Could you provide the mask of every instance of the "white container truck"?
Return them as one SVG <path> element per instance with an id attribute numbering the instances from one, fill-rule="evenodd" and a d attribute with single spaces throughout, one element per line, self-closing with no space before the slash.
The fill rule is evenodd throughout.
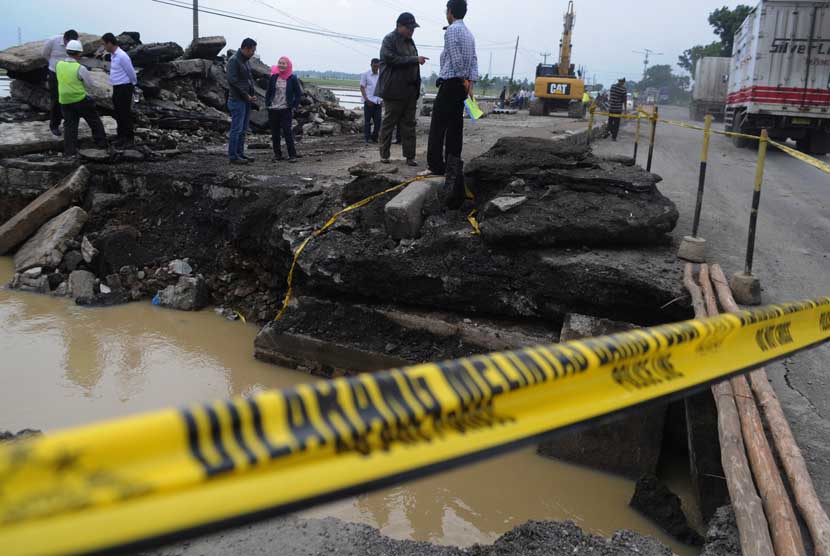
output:
<path id="1" fill-rule="evenodd" d="M 720 121 L 724 119 L 725 108 L 729 85 L 729 78 L 731 58 L 721 57 L 706 57 L 698 60 L 695 73 L 692 95 L 692 100 L 690 104 L 690 119 L 702 122 L 707 114 L 712 114 L 715 119 Z"/>
<path id="2" fill-rule="evenodd" d="M 765 127 L 774 140 L 794 139 L 802 151 L 820 155 L 830 153 L 830 2 L 791 0 L 762 0 L 746 19 L 736 33 L 731 66 L 726 112 L 726 129 L 756 135 Z M 735 145 L 749 147 L 755 142 L 736 137 Z"/>

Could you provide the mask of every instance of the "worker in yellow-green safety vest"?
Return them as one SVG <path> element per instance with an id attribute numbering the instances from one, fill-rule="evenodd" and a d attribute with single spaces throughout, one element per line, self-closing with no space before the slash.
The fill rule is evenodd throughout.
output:
<path id="1" fill-rule="evenodd" d="M 582 96 L 583 110 L 583 117 L 588 112 L 593 101 L 588 91 L 585 91 Z"/>
<path id="2" fill-rule="evenodd" d="M 88 96 L 85 84 L 90 82 L 91 77 L 88 69 L 79 63 L 84 48 L 79 40 L 71 40 L 66 44 L 67 58 L 57 63 L 56 68 L 59 102 L 61 106 L 64 118 L 64 157 L 76 157 L 78 153 L 78 127 L 80 119 L 84 119 L 90 128 L 96 145 L 100 148 L 107 149 L 107 141 L 104 127 L 94 102 Z"/>

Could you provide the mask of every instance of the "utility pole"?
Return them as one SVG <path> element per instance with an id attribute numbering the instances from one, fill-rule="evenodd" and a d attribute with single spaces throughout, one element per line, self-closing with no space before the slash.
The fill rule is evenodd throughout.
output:
<path id="1" fill-rule="evenodd" d="M 18 26 L 17 29 L 17 39 L 18 45 L 22 45 L 22 32 L 21 27 Z"/>
<path id="2" fill-rule="evenodd" d="M 512 86 L 514 80 L 515 68 L 520 37 L 518 35 L 517 37 L 516 46 L 514 52 L 514 56 L 512 68 L 511 72 L 510 85 Z"/>
<path id="3" fill-rule="evenodd" d="M 492 77 L 493 73 L 492 74 L 493 58 L 493 53 L 491 50 L 490 54 L 490 58 L 487 75 L 491 77 Z"/>
<path id="4" fill-rule="evenodd" d="M 550 52 L 544 52 L 539 55 L 544 58 L 543 64 L 547 65 L 547 58 L 552 55 Z"/>
<path id="5" fill-rule="evenodd" d="M 199 38 L 199 19 L 198 0 L 193 0 L 193 39 L 194 41 Z"/>
<path id="6" fill-rule="evenodd" d="M 638 54 L 644 54 L 644 61 L 643 80 L 647 79 L 646 78 L 649 60 L 650 55 L 660 56 L 664 54 L 647 48 L 642 51 L 631 51 Z"/>

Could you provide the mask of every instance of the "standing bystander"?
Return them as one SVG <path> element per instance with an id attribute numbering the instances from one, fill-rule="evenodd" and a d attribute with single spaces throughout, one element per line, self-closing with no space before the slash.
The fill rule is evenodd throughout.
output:
<path id="1" fill-rule="evenodd" d="M 66 59 L 67 55 L 65 46 L 70 41 L 79 39 L 79 35 L 77 31 L 73 30 L 68 30 L 61 36 L 56 36 L 50 39 L 45 43 L 42 55 L 48 62 L 48 75 L 47 79 L 50 96 L 50 129 L 54 136 L 61 136 L 60 125 L 63 119 L 59 98 L 58 85 L 56 73 L 56 67 L 57 63 Z"/>
<path id="2" fill-rule="evenodd" d="M 137 76 L 131 60 L 127 54 L 119 47 L 117 39 L 112 33 L 106 33 L 102 38 L 102 42 L 105 49 L 111 56 L 111 62 L 110 79 L 113 90 L 112 98 L 114 109 L 114 114 L 117 124 L 117 145 L 123 147 L 131 147 L 134 141 L 132 114 L 133 95 L 137 84 Z"/>
<path id="3" fill-rule="evenodd" d="M 430 173 L 437 175 L 447 175 L 447 182 L 452 188 L 447 203 L 452 208 L 457 208 L 463 203 L 464 197 L 463 176 L 461 166 L 461 155 L 463 147 L 464 113 L 465 100 L 473 94 L 473 87 L 479 76 L 475 40 L 463 20 L 467 12 L 467 0 L 448 0 L 446 14 L 449 25 L 445 31 L 444 49 L 441 55 L 440 73 L 437 83 L 439 90 L 436 97 L 432 113 L 427 156 Z"/>
<path id="4" fill-rule="evenodd" d="M 380 74 L 375 94 L 383 100 L 384 111 L 379 142 L 381 162 L 389 163 L 391 149 L 392 135 L 396 125 L 401 129 L 403 153 L 408 166 L 418 166 L 415 160 L 416 150 L 417 101 L 419 97 L 421 84 L 420 65 L 425 64 L 428 58 L 419 55 L 417 48 L 412 38 L 415 30 L 419 26 L 411 13 L 404 12 L 397 19 L 396 28 L 383 39 L 380 58 L 381 62 Z"/>
<path id="5" fill-rule="evenodd" d="M 627 90 L 625 86 L 626 78 L 620 78 L 616 84 L 611 87 L 609 98 L 609 112 L 608 131 L 611 136 L 613 141 L 617 140 L 621 121 L 621 117 L 616 117 L 613 115 L 621 115 L 624 113 L 627 101 Z"/>
<path id="6" fill-rule="evenodd" d="M 380 60 L 376 58 L 371 60 L 371 69 L 361 75 L 360 87 L 364 102 L 364 136 L 367 146 L 370 142 L 378 143 L 379 134 L 382 117 L 382 99 L 375 95 L 379 74 Z"/>
<path id="7" fill-rule="evenodd" d="M 250 60 L 256 52 L 257 42 L 250 38 L 245 38 L 242 43 L 240 49 L 229 59 L 227 67 L 227 76 L 229 88 L 228 108 L 231 115 L 231 125 L 228 148 L 229 159 L 231 164 L 247 164 L 254 159 L 245 155 L 245 144 L 251 111 L 255 106 L 256 101 L 253 76 L 250 66 Z"/>
<path id="8" fill-rule="evenodd" d="M 79 40 L 72 40 L 66 43 L 67 58 L 56 64 L 56 73 L 58 85 L 59 101 L 65 122 L 64 135 L 64 157 L 73 158 L 78 155 L 78 127 L 81 117 L 85 120 L 90 128 L 96 145 L 100 148 L 107 148 L 106 133 L 94 102 L 88 97 L 85 84 L 90 82 L 90 71 L 79 63 L 84 48 Z"/>
<path id="9" fill-rule="evenodd" d="M 293 121 L 293 112 L 299 106 L 303 91 L 298 77 L 293 74 L 293 65 L 289 57 L 283 56 L 278 60 L 278 64 L 272 68 L 272 74 L 270 78 L 265 102 L 268 112 L 274 154 L 273 161 L 277 162 L 283 159 L 281 148 L 281 135 L 285 140 L 289 163 L 297 163 L 297 155 L 292 125 Z"/>

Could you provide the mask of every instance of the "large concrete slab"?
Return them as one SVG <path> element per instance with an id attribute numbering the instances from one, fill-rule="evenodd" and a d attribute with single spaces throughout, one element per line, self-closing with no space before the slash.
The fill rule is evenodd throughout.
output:
<path id="1" fill-rule="evenodd" d="M 9 48 L 0 52 L 0 67 L 13 72 L 26 73 L 32 72 L 47 67 L 48 61 L 41 55 L 46 41 L 42 40 L 27 43 Z M 100 36 L 80 32 L 79 37 L 84 46 L 84 55 L 88 56 L 94 53 L 100 45 Z"/>
<path id="2" fill-rule="evenodd" d="M 48 122 L 42 121 L 7 123 L 0 123 L 0 156 L 12 156 L 42 152 L 51 150 L 58 151 L 63 150 L 63 138 L 55 137 L 50 131 Z M 108 116 L 103 116 L 102 120 L 108 136 L 116 135 L 117 126 L 115 120 Z M 79 128 L 79 139 L 86 139 L 91 137 L 91 133 L 88 127 L 83 122 Z"/>
<path id="3" fill-rule="evenodd" d="M 72 207 L 51 220 L 41 227 L 39 231 L 23 245 L 14 257 L 15 272 L 22 272 L 35 267 L 42 267 L 53 270 L 59 266 L 67 249 L 67 242 L 74 239 L 80 232 L 88 217 L 87 213 L 79 207 Z"/>
<path id="4" fill-rule="evenodd" d="M 4 255 L 22 243 L 34 234 L 45 222 L 54 217 L 64 210 L 75 200 L 79 199 L 85 191 L 90 174 L 85 166 L 81 166 L 59 184 L 43 193 L 16 215 L 0 226 L 0 255 Z"/>

